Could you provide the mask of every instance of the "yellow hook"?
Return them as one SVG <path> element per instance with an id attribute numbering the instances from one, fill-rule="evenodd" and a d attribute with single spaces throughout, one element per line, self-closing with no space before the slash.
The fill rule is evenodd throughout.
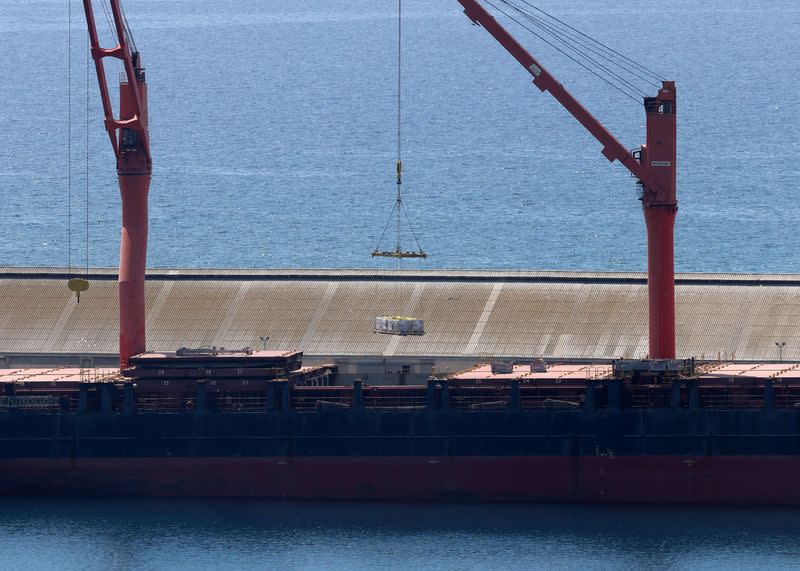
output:
<path id="1" fill-rule="evenodd" d="M 78 304 L 80 301 L 80 296 L 81 292 L 87 291 L 89 287 L 89 283 L 87 280 L 80 278 L 73 278 L 68 281 L 68 289 L 75 292 L 77 298 Z"/>

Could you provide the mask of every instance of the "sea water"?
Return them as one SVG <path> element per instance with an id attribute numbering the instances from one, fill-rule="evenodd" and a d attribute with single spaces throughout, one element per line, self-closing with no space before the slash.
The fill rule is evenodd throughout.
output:
<path id="1" fill-rule="evenodd" d="M 369 258 L 374 247 L 394 248 L 394 222 L 381 245 L 379 241 L 395 199 L 397 60 L 397 3 L 389 0 L 199 0 L 167 2 L 129 0 L 123 4 L 148 77 L 153 165 L 149 267 L 394 267 L 394 262 Z M 625 168 L 600 156 L 600 146 L 554 99 L 531 84 L 531 78 L 486 31 L 470 23 L 455 0 L 404 0 L 402 106 L 402 149 L 405 204 L 421 246 L 430 256 L 423 264 L 407 260 L 403 267 L 645 271 L 645 229 L 634 182 Z M 698 272 L 800 272 L 800 115 L 797 111 L 800 70 L 800 3 L 790 0 L 678 0 L 667 5 L 603 0 L 542 1 L 540 7 L 678 84 L 678 213 L 676 231 L 676 270 Z M 80 2 L 71 1 L 71 35 L 67 0 L 3 0 L 0 4 L 0 134 L 0 196 L 0 266 L 117 266 L 120 209 L 113 155 L 105 132 L 94 70 L 86 68 L 86 28 Z M 644 108 L 514 24 L 520 39 L 628 149 L 644 144 Z M 113 43 L 99 6 L 98 24 L 104 46 Z M 418 247 L 403 223 L 403 248 Z M 108 64 L 113 97 L 119 68 Z M 657 85 L 643 84 L 643 92 L 655 96 Z"/>
<path id="2" fill-rule="evenodd" d="M 245 501 L 231 501 L 7 500 L 0 502 L 0 565 L 7 569 L 105 570 L 110 569 L 509 569 L 747 569 L 763 568 L 792 569 L 800 567 L 800 516 L 795 510 L 767 509 L 661 508 L 558 506 L 376 504 L 314 503 L 288 504 Z"/>

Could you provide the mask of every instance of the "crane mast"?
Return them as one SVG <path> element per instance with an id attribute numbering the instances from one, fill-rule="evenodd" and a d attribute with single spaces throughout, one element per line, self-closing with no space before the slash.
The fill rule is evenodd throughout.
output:
<path id="1" fill-rule="evenodd" d="M 100 48 L 92 0 L 83 0 L 93 59 L 95 64 L 104 114 L 104 122 L 116 159 L 122 207 L 122 224 L 118 281 L 119 293 L 119 338 L 120 368 L 127 368 L 130 357 L 146 350 L 144 290 L 148 225 L 148 197 L 152 168 L 149 144 L 146 79 L 138 51 L 133 49 L 119 0 L 110 0 L 117 45 L 112 48 Z M 114 118 L 103 60 L 108 57 L 121 60 L 124 70 L 119 86 L 120 97 L 118 118 Z"/>
<path id="2" fill-rule="evenodd" d="M 641 198 L 647 231 L 648 260 L 649 359 L 673 359 L 675 354 L 674 247 L 674 223 L 677 211 L 676 184 L 676 98 L 675 81 L 664 81 L 656 96 L 644 98 L 646 118 L 646 143 L 640 147 L 635 157 L 590 113 L 476 0 L 458 0 L 470 20 L 486 29 L 533 77 L 533 82 L 542 92 L 547 91 L 585 128 L 602 144 L 602 154 L 611 162 L 617 160 L 627 168 L 637 180 L 642 189 Z"/>

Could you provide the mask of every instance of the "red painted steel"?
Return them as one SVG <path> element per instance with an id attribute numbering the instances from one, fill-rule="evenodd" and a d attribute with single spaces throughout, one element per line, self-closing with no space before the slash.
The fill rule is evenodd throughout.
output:
<path id="1" fill-rule="evenodd" d="M 120 246 L 119 287 L 119 309 L 120 327 L 119 334 L 120 368 L 126 368 L 131 356 L 144 352 L 146 347 L 144 289 L 148 225 L 148 197 L 152 168 L 148 130 L 147 93 L 144 70 L 138 53 L 131 50 L 125 28 L 119 0 L 110 0 L 118 43 L 113 49 L 100 48 L 91 0 L 83 2 L 103 107 L 105 124 L 116 158 L 122 205 L 122 226 Z M 120 81 L 120 97 L 119 118 L 114 118 L 103 61 L 107 57 L 121 59 L 125 72 L 125 79 Z"/>
<path id="2" fill-rule="evenodd" d="M 48 496 L 253 497 L 283 500 L 498 501 L 610 503 L 753 505 L 800 505 L 800 487 L 796 486 L 800 463 L 798 456 L 618 456 L 603 454 L 592 456 L 476 457 L 378 457 L 140 458 L 0 459 L 0 494 Z"/>
<path id="3" fill-rule="evenodd" d="M 664 81 L 656 97 L 644 99 L 647 122 L 646 144 L 641 147 L 639 161 L 589 112 L 484 8 L 475 0 L 458 0 L 467 15 L 473 22 L 482 26 L 534 77 L 533 83 L 542 91 L 547 91 L 569 112 L 603 145 L 602 154 L 611 162 L 618 160 L 639 180 L 643 187 L 642 203 L 648 231 L 649 353 L 649 357 L 655 359 L 671 359 L 675 357 L 674 259 L 674 221 L 677 210 L 676 189 L 676 127 L 675 112 L 676 94 L 674 82 Z"/>
<path id="4" fill-rule="evenodd" d="M 649 350 L 651 358 L 675 358 L 674 247 L 674 224 L 677 211 L 676 182 L 676 140 L 677 136 L 676 117 L 676 92 L 674 82 L 664 81 L 657 97 L 645 99 L 646 123 L 646 144 L 642 147 L 640 160 L 650 175 L 651 184 L 645 183 L 642 198 L 648 241 Z"/>
<path id="5" fill-rule="evenodd" d="M 661 206 L 645 206 L 644 213 L 647 228 L 648 248 L 648 285 L 649 333 L 649 356 L 655 359 L 669 359 L 675 357 L 675 315 L 674 292 L 674 224 L 677 207 Z"/>
<path id="6" fill-rule="evenodd" d="M 129 358 L 146 350 L 144 285 L 145 281 L 146 255 L 148 223 L 147 203 L 150 179 L 149 175 L 120 175 L 119 182 L 122 198 L 122 227 L 120 247 L 119 288 L 119 308 L 120 328 L 119 335 L 120 369 L 127 368 Z"/>

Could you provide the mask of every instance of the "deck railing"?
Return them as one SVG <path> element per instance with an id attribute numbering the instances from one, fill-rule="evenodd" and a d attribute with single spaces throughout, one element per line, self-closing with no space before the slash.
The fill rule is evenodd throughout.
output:
<path id="1" fill-rule="evenodd" d="M 351 386 L 292 386 L 284 382 L 268 386 L 270 390 L 186 392 L 136 392 L 133 387 L 110 383 L 90 383 L 79 391 L 48 392 L 44 389 L 28 388 L 0 396 L 0 412 L 49 412 L 80 413 L 96 411 L 133 413 L 137 411 L 170 413 L 195 410 L 223 412 L 262 412 L 292 410 L 306 413 L 337 409 L 355 409 L 379 411 L 403 411 L 428 409 L 465 411 L 571 409 L 603 410 L 608 408 L 641 410 L 677 408 L 682 409 L 729 410 L 800 409 L 800 386 L 777 384 L 771 390 L 768 383 L 752 383 L 746 386 L 735 386 L 729 383 L 699 384 L 695 381 L 680 381 L 679 391 L 674 391 L 671 382 L 660 385 L 623 385 L 611 380 L 591 380 L 584 383 L 554 385 L 541 383 L 499 384 L 465 384 L 436 381 L 429 385 L 389 386 L 365 386 L 358 389 Z"/>

